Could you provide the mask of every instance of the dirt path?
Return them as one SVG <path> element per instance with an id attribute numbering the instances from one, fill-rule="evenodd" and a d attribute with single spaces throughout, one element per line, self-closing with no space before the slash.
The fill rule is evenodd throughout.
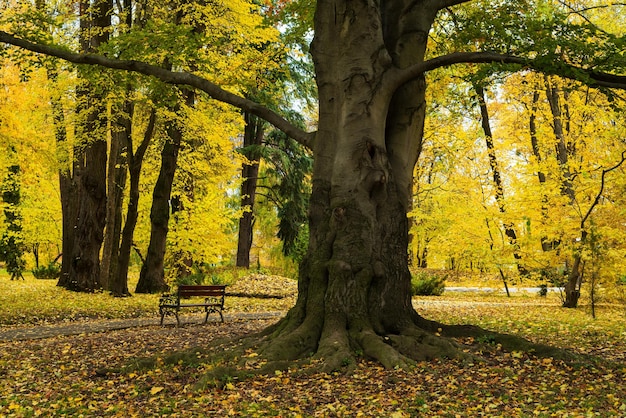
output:
<path id="1" fill-rule="evenodd" d="M 69 323 L 34 326 L 25 326 L 6 328 L 0 328 L 0 342 L 42 339 L 65 335 L 74 335 L 103 332 L 114 330 L 118 330 L 136 327 L 158 326 L 161 318 L 144 318 L 119 319 L 105 320 L 92 320 L 78 321 Z M 277 318 L 285 314 L 283 312 L 266 312 L 262 313 L 236 313 L 224 315 L 225 323 L 236 320 L 247 319 L 268 319 Z M 181 322 L 183 326 L 191 324 L 200 324 L 203 320 L 203 315 L 181 315 Z M 175 326 L 175 322 L 171 318 L 167 318 L 164 327 L 170 327 Z M 216 321 L 216 318 L 209 318 L 209 322 Z"/>

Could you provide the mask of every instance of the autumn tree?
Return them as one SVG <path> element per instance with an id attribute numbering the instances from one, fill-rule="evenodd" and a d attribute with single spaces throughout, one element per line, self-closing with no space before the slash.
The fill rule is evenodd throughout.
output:
<path id="1" fill-rule="evenodd" d="M 236 267 L 250 268 L 250 252 L 253 243 L 254 229 L 254 207 L 256 199 L 256 192 L 259 174 L 260 152 L 259 147 L 263 142 L 265 131 L 265 122 L 252 114 L 245 112 L 244 114 L 245 126 L 243 134 L 243 142 L 242 152 L 246 158 L 242 165 L 241 206 L 243 212 L 239 221 L 236 261 Z"/>
<path id="2" fill-rule="evenodd" d="M 39 45 L 0 31 L 0 41 L 54 55 L 78 63 L 98 64 L 156 76 L 168 83 L 187 85 L 262 117 L 313 150 L 314 163 L 309 211 L 309 249 L 300 267 L 298 300 L 287 316 L 266 331 L 257 351 L 269 360 L 291 360 L 312 355 L 324 359 L 323 368 L 332 370 L 350 364 L 357 351 L 389 367 L 405 365 L 413 360 L 457 354 L 454 345 L 434 333 L 441 327 L 444 336 L 456 328 L 431 323 L 420 316 L 411 305 L 410 278 L 407 257 L 408 233 L 407 215 L 414 167 L 421 149 L 425 112 L 426 73 L 437 68 L 463 63 L 501 63 L 504 71 L 534 70 L 565 75 L 602 88 L 626 88 L 623 58 L 617 52 L 623 40 L 586 22 L 571 21 L 549 2 L 499 2 L 455 0 L 395 1 L 383 3 L 348 0 L 317 0 L 311 53 L 314 61 L 319 100 L 318 130 L 314 133 L 304 132 L 271 110 L 225 90 L 209 80 L 187 72 L 167 70 L 157 66 L 87 54 L 76 54 L 46 45 Z M 451 19 L 449 9 L 463 11 L 454 17 L 465 20 L 464 33 L 452 33 L 449 25 L 438 26 L 448 38 L 458 35 L 471 35 L 466 52 L 447 51 L 444 47 L 428 49 L 428 35 L 437 19 Z M 568 34 L 560 38 L 558 52 L 552 39 L 554 34 Z M 482 21 L 472 14 L 480 10 Z M 492 36 L 501 29 L 503 36 Z"/>
<path id="3" fill-rule="evenodd" d="M 266 180 L 262 186 L 266 197 L 265 201 L 278 208 L 279 226 L 278 235 L 283 243 L 283 248 L 288 254 L 302 220 L 302 215 L 306 209 L 302 207 L 301 178 L 308 174 L 306 151 L 299 148 L 293 140 L 286 139 L 281 141 L 286 147 L 277 146 L 275 140 L 282 135 L 276 131 L 268 130 L 265 121 L 248 112 L 244 112 L 245 127 L 241 152 L 246 156 L 242 169 L 241 206 L 243 210 L 239 223 L 236 265 L 248 268 L 250 264 L 250 254 L 253 244 L 255 216 L 255 205 L 261 159 L 265 160 L 269 176 L 261 176 Z M 312 7 L 306 2 L 268 2 L 268 8 L 264 12 L 266 20 L 276 27 L 280 27 L 281 41 L 290 52 L 277 56 L 275 68 L 263 72 L 263 78 L 252 88 L 251 97 L 257 96 L 261 98 L 267 96 L 278 106 L 285 108 L 284 112 L 289 112 L 289 106 L 296 102 L 305 109 L 315 97 L 315 92 L 312 74 L 312 64 L 308 53 L 309 47 L 306 41 L 312 23 L 305 17 L 311 15 Z M 278 158 L 282 152 L 293 157 L 291 167 L 288 159 Z M 290 120 L 296 121 L 298 117 L 295 112 Z M 267 140 L 266 135 L 272 135 L 273 139 Z M 266 193 L 267 189 L 278 193 Z"/>
<path id="4" fill-rule="evenodd" d="M 274 56 L 281 53 L 265 46 L 276 43 L 277 31 L 263 24 L 258 8 L 252 6 L 246 1 L 233 2 L 198 6 L 192 12 L 185 3 L 168 5 L 174 12 L 176 22 L 169 22 L 167 14 L 157 16 L 166 26 L 170 27 L 177 42 L 171 39 L 166 40 L 168 46 L 174 53 L 181 43 L 188 43 L 190 39 L 185 39 L 175 31 L 181 27 L 193 35 L 197 48 L 190 48 L 189 52 L 178 57 L 185 67 L 205 71 L 209 68 L 216 69 L 213 76 L 225 86 L 244 92 L 258 87 L 256 80 L 249 80 L 250 74 L 270 72 L 277 64 Z M 156 182 L 151 213 L 151 238 L 136 290 L 141 293 L 162 291 L 167 288 L 163 267 L 170 214 L 170 200 L 179 151 L 187 142 L 184 136 L 184 117 L 178 117 L 169 121 L 167 130 L 170 140 L 165 143 L 162 154 L 161 174 Z M 195 92 L 183 88 L 180 94 L 183 100 L 170 109 L 170 113 L 180 113 L 184 106 L 193 107 L 196 101 Z M 247 123 L 245 138 L 262 138 L 262 131 L 258 136 L 256 122 Z M 252 174 L 244 173 L 244 177 L 249 184 L 257 178 Z M 185 192 L 175 198 L 181 202 L 191 196 Z M 256 117 L 250 114 L 247 121 Z M 192 264 L 192 260 L 187 260 L 186 264 Z M 182 271 L 190 269 L 188 265 Z M 247 37 L 240 36 L 245 32 Z M 254 169 L 254 163 L 249 168 Z M 250 195 L 249 191 L 243 195 Z"/>
<path id="5" fill-rule="evenodd" d="M 4 204 L 4 215 L 6 226 L 6 230 L 0 239 L 0 257 L 6 264 L 6 270 L 11 276 L 11 280 L 23 279 L 23 272 L 25 268 L 25 262 L 23 258 L 24 250 L 24 239 L 22 231 L 21 198 L 20 165 L 13 164 L 8 169 L 8 173 L 2 184 L 2 200 Z"/>
<path id="6" fill-rule="evenodd" d="M 17 207 L 20 219 L 20 237 L 27 267 L 33 263 L 38 268 L 40 262 L 49 263 L 56 259 L 61 251 L 61 220 L 58 184 L 54 132 L 49 131 L 50 123 L 49 105 L 51 93 L 46 82 L 47 77 L 46 70 L 30 57 L 24 57 L 19 66 L 12 62 L 12 57 L 4 57 L 0 66 L 0 137 L 5 151 L 0 158 L 3 178 L 9 175 L 8 168 L 12 166 L 19 167 L 19 173 L 15 175 L 15 179 L 19 179 L 19 206 Z"/>
<path id="7" fill-rule="evenodd" d="M 241 164 L 242 156 L 236 151 L 237 143 L 234 139 L 243 125 L 239 113 L 212 100 L 205 100 L 199 97 L 193 107 L 187 107 L 184 112 L 184 145 L 179 152 L 177 173 L 172 186 L 171 217 L 166 248 L 165 265 L 167 269 L 166 281 L 171 284 L 195 272 L 204 273 L 203 266 L 222 263 L 224 259 L 230 260 L 230 256 L 233 252 L 233 230 L 241 212 L 233 202 L 232 194 L 239 184 L 238 174 Z"/>
<path id="8" fill-rule="evenodd" d="M 590 233 L 590 223 L 598 226 L 605 213 L 611 213 L 612 223 L 619 224 L 621 217 L 612 210 L 617 198 L 615 190 L 619 175 L 600 175 L 603 171 L 619 162 L 625 146 L 621 124 L 624 101 L 619 93 L 592 89 L 581 84 L 553 76 L 549 77 L 528 73 L 509 77 L 502 87 L 504 105 L 512 109 L 524 109 L 523 114 L 516 110 L 506 121 L 500 121 L 507 136 L 512 137 L 517 156 L 523 163 L 516 175 L 520 182 L 516 188 L 520 194 L 529 237 L 534 239 L 535 251 L 530 247 L 528 252 L 530 263 L 543 279 L 555 285 L 564 287 L 563 301 L 565 307 L 576 307 L 582 285 L 586 262 L 590 252 L 582 236 Z M 595 232 L 594 242 L 599 243 L 615 235 L 609 232 L 605 234 Z M 622 247 L 613 240 L 611 246 L 617 251 Z M 602 188 L 601 196 L 594 195 Z"/>

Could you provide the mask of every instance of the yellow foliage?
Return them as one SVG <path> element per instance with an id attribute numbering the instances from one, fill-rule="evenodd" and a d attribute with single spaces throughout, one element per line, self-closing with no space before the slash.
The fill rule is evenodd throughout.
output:
<path id="1" fill-rule="evenodd" d="M 50 97 L 46 72 L 41 68 L 21 68 L 5 60 L 0 66 L 0 142 L 2 149 L 0 156 L 0 178 L 4 178 L 8 164 L 19 164 L 20 170 L 21 206 L 22 224 L 25 242 L 28 246 L 36 244 L 40 244 L 40 250 L 50 259 L 56 256 L 60 245 L 61 225 L 55 138 L 51 125 Z"/>
<path id="2" fill-rule="evenodd" d="M 470 85 L 459 82 L 459 71 L 442 70 L 430 75 L 430 108 L 425 130 L 424 147 L 417 167 L 412 216 L 412 253 L 419 257 L 427 250 L 428 267 L 446 267 L 453 259 L 457 267 L 467 268 L 471 265 L 492 270 L 498 266 L 514 266 L 513 252 L 503 231 L 503 224 L 514 225 L 525 266 L 535 268 L 562 266 L 575 250 L 581 233 L 580 224 L 600 190 L 602 170 L 615 165 L 625 149 L 623 139 L 626 135 L 623 113 L 624 101 L 618 98 L 608 99 L 602 92 L 583 87 L 575 83 L 523 72 L 506 77 L 502 84 L 489 84 L 487 100 L 495 149 L 504 189 L 504 212 L 497 205 L 479 113 L 476 104 L 464 98 L 471 89 Z M 624 274 L 623 258 L 626 251 L 624 236 L 625 216 L 623 194 L 625 166 L 607 174 L 602 196 L 586 226 L 592 222 L 603 243 L 602 262 L 613 275 Z M 546 81 L 560 88 L 562 121 L 565 131 L 564 141 L 570 153 L 567 165 L 560 164 L 554 155 L 558 140 L 553 129 L 554 118 L 546 99 Z M 533 152 L 529 122 L 534 107 L 539 159 Z M 564 169 L 570 173 L 575 196 L 574 201 L 562 191 Z M 560 251 L 544 252 L 541 247 L 541 239 L 560 242 Z M 546 183 L 539 183 L 538 172 L 546 176 Z M 533 104 L 533 95 L 537 91 L 540 100 Z"/>

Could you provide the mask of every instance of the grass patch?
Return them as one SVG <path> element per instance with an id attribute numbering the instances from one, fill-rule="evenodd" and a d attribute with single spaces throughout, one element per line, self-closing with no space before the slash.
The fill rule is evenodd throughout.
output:
<path id="1" fill-rule="evenodd" d="M 3 270 L 0 275 L 2 286 L 0 294 L 0 326 L 29 325 L 38 325 L 90 319 L 120 319 L 142 317 L 157 317 L 159 295 L 134 294 L 130 298 L 113 298 L 108 292 L 97 292 L 92 294 L 73 292 L 56 286 L 57 280 L 37 280 L 30 274 L 24 274 L 25 280 L 11 281 Z M 254 274 L 244 275 L 240 272 L 236 274 L 231 271 L 221 274 L 229 284 L 226 292 L 235 292 L 245 295 L 241 297 L 225 297 L 225 313 L 284 311 L 294 304 L 298 285 L 294 280 L 273 276 Z M 139 274 L 134 272 L 129 278 L 129 289 L 134 290 Z M 276 296 L 273 298 L 262 298 L 262 296 Z M 187 308 L 186 314 L 194 311 Z"/>
<path id="2" fill-rule="evenodd" d="M 25 274 L 25 280 L 11 281 L 0 275 L 3 290 L 0 294 L 0 325 L 30 325 L 89 319 L 110 319 L 149 316 L 156 315 L 158 308 L 158 295 L 147 295 L 137 294 L 129 298 L 115 298 L 104 292 L 98 292 L 91 294 L 73 292 L 56 286 L 56 280 L 38 280 L 29 274 Z"/>

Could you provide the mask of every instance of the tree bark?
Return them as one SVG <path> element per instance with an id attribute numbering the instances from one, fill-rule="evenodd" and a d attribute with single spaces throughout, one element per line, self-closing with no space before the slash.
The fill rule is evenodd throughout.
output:
<path id="1" fill-rule="evenodd" d="M 505 215 L 506 211 L 504 200 L 504 189 L 500 170 L 495 150 L 488 108 L 487 106 L 484 88 L 475 82 L 473 86 L 477 95 L 481 117 L 481 123 L 485 136 L 485 140 L 489 158 L 489 164 L 491 169 L 493 182 L 495 189 L 495 197 L 498 207 L 500 213 Z M 520 275 L 524 276 L 528 274 L 527 270 L 523 265 L 520 247 L 517 241 L 517 234 L 514 226 L 510 221 L 503 224 L 505 233 L 513 250 L 513 255 L 517 263 L 517 269 Z"/>
<path id="2" fill-rule="evenodd" d="M 166 248 L 166 241 L 168 230 L 168 224 L 170 216 L 170 200 L 173 182 L 183 135 L 182 128 L 177 120 L 167 122 L 167 139 L 161 153 L 161 166 L 158 178 L 154 188 L 152 205 L 150 217 L 151 223 L 151 229 L 150 240 L 145 261 L 141 268 L 139 281 L 136 287 L 136 293 L 157 293 L 167 291 L 170 286 L 165 282 L 164 267 L 164 259 Z M 183 94 L 187 103 L 192 104 L 194 100 L 194 94 L 188 90 L 183 90 Z M 177 105 L 175 112 L 180 109 Z"/>
<path id="3" fill-rule="evenodd" d="M 122 283 L 117 283 L 121 288 L 113 290 L 113 284 L 117 275 L 122 224 L 122 202 L 127 179 L 127 158 L 128 146 L 131 135 L 132 106 L 131 102 L 124 102 L 120 109 L 113 108 L 114 115 L 112 123 L 107 180 L 107 209 L 104 240 L 101 265 L 101 283 L 103 288 L 112 292 L 117 296 L 129 296 L 128 288 Z"/>
<path id="4" fill-rule="evenodd" d="M 408 262 L 408 211 L 413 169 L 421 148 L 425 103 L 425 83 L 423 77 L 394 89 L 385 89 L 386 75 L 393 68 L 405 68 L 423 60 L 429 28 L 437 10 L 421 2 L 410 7 L 398 1 L 381 11 L 368 2 L 319 0 L 315 18 L 316 30 L 312 48 L 319 92 L 319 129 L 315 140 L 313 186 L 309 209 L 310 237 L 309 250 L 300 267 L 298 302 L 284 320 L 268 331 L 272 337 L 261 353 L 272 359 L 293 359 L 313 352 L 324 361 L 324 368 L 332 370 L 352 361 L 355 349 L 389 367 L 406 364 L 414 360 L 455 354 L 453 346 L 425 331 L 430 325 L 413 310 Z"/>
<path id="5" fill-rule="evenodd" d="M 126 220 L 122 232 L 119 250 L 118 264 L 115 278 L 112 284 L 112 294 L 121 296 L 128 292 L 128 273 L 134 233 L 138 218 L 138 207 L 140 194 L 139 185 L 142 164 L 145 153 L 153 136 L 156 122 L 156 113 L 153 108 L 150 113 L 149 120 L 143 139 L 136 151 L 133 151 L 132 137 L 129 137 L 128 154 L 128 158 L 129 162 L 128 169 L 130 179 L 128 203 L 127 207 Z"/>
<path id="6" fill-rule="evenodd" d="M 102 98 L 91 90 L 89 82 L 79 89 L 84 101 L 79 109 L 86 119 L 77 136 L 82 142 L 74 157 L 76 161 L 74 176 L 78 189 L 78 209 L 73 230 L 74 234 L 71 252 L 63 258 L 70 263 L 68 277 L 59 281 L 68 289 L 76 291 L 91 292 L 100 288 L 100 251 L 104 237 L 103 233 L 106 214 L 106 163 L 107 159 L 106 126 L 106 108 L 102 103 Z M 91 4 L 81 1 L 81 49 L 86 52 L 93 52 L 108 39 L 108 32 L 103 28 L 108 28 L 111 24 L 110 12 L 112 5 L 109 0 L 99 0 Z M 91 36 L 90 32 L 96 28 L 100 29 Z"/>
<path id="7" fill-rule="evenodd" d="M 566 130 L 564 129 L 563 114 L 561 108 L 560 89 L 548 76 L 545 77 L 546 95 L 551 110 L 553 123 L 552 128 L 557 141 L 555 149 L 557 161 L 561 171 L 561 194 L 568 197 L 571 206 L 576 205 L 576 194 L 573 183 L 573 177 L 569 165 L 571 153 L 575 152 L 575 147 L 568 145 L 566 139 Z M 565 300 L 562 307 L 572 308 L 576 308 L 580 295 L 580 289 L 582 277 L 582 268 L 581 255 L 579 251 L 574 252 L 572 265 L 565 284 Z M 565 126 L 569 126 L 569 121 L 565 120 Z"/>
<path id="8" fill-rule="evenodd" d="M 250 253 L 253 243 L 254 221 L 254 208 L 258 178 L 260 154 L 256 147 L 261 145 L 264 137 L 263 121 L 248 112 L 244 112 L 245 123 L 246 122 L 243 139 L 244 156 L 248 159 L 242 165 L 241 207 L 244 211 L 239 221 L 238 242 L 236 261 L 236 266 L 250 268 Z"/>

